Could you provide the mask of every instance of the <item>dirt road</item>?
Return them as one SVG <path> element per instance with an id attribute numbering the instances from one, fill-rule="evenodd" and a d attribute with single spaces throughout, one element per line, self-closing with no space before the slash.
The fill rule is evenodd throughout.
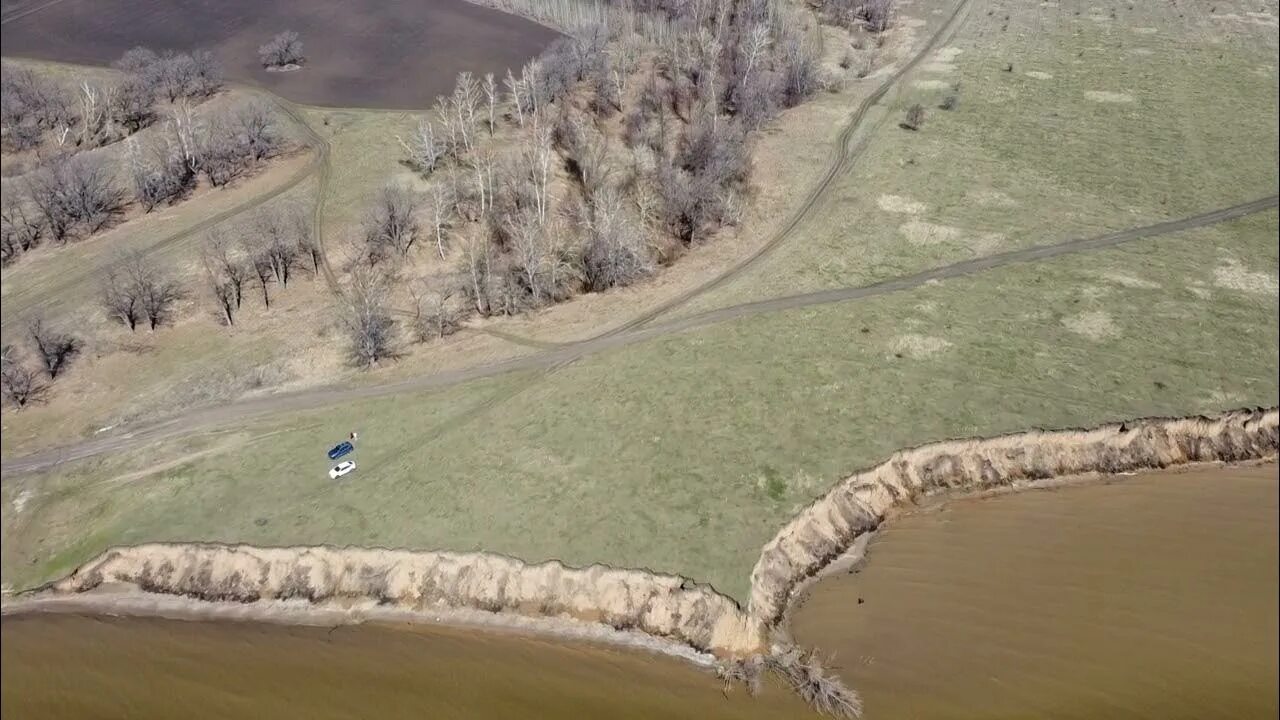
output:
<path id="1" fill-rule="evenodd" d="M 65 447 L 0 461 L 0 471 L 6 476 L 45 469 L 61 463 L 129 449 L 266 414 L 319 408 L 359 400 L 437 389 L 484 378 L 529 370 L 551 369 L 595 353 L 709 325 L 765 313 L 840 302 L 854 301 L 915 288 L 930 281 L 953 279 L 1012 264 L 1039 261 L 1063 255 L 1121 245 L 1132 240 L 1174 233 L 1233 220 L 1280 206 L 1280 196 L 1274 195 L 1185 218 L 1103 235 L 1026 248 L 957 263 L 864 286 L 833 289 L 748 303 L 654 324 L 627 332 L 610 334 L 571 345 L 499 363 L 409 379 L 385 385 L 351 388 L 323 387 L 292 393 L 274 395 L 196 410 L 156 424 L 147 425 Z"/>

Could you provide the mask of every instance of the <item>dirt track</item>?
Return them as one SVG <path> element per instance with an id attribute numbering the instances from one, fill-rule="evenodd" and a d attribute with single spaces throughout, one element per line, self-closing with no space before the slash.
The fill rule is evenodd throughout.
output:
<path id="1" fill-rule="evenodd" d="M 961 277 L 1012 264 L 1039 261 L 1067 254 L 1115 246 L 1137 239 L 1173 233 L 1233 220 L 1280 206 L 1280 195 L 1271 195 L 1250 202 L 1189 217 L 1108 234 L 1023 249 L 961 262 L 861 287 L 840 288 L 743 304 L 655 324 L 625 333 L 617 333 L 499 363 L 419 377 L 380 386 L 349 388 L 322 387 L 304 391 L 265 397 L 201 409 L 158 423 L 65 447 L 0 461 L 0 471 L 7 475 L 45 469 L 61 463 L 124 450 L 269 413 L 313 409 L 359 400 L 442 388 L 474 380 L 527 370 L 549 369 L 606 350 L 717 323 L 770 312 L 863 299 L 918 287 L 928 282 Z"/>

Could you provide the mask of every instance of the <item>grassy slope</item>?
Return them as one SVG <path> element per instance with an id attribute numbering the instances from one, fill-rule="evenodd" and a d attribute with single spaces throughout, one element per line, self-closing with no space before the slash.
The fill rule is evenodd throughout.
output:
<path id="1" fill-rule="evenodd" d="M 868 151 L 798 236 L 752 270 L 680 311 L 685 313 L 802 291 L 862 284 L 1000 250 L 1084 236 L 1185 216 L 1276 192 L 1278 100 L 1275 27 L 1211 17 L 1208 5 L 1179 8 L 1157 17 L 1143 14 L 1162 10 L 1118 7 L 1115 21 L 1089 3 L 1064 1 L 1056 7 L 1031 8 L 998 1 L 977 4 L 958 36 L 934 63 L 925 63 L 899 98 L 894 118 L 872 138 Z M 904 108 L 917 101 L 929 109 L 921 132 L 896 128 Z M 882 208 L 881 196 L 894 196 L 924 205 L 916 215 Z M 1096 102 L 1086 98 L 1089 91 L 1123 93 L 1133 102 Z M 936 107 L 959 81 L 959 108 L 947 112 Z M 919 243 L 922 223 L 956 229 Z M 1219 16 L 1232 9 L 1216 4 Z"/>
<path id="2" fill-rule="evenodd" d="M 1143 414 L 1177 414 L 1277 401 L 1276 212 L 1215 228 L 1139 242 L 1125 248 L 1005 269 L 877 299 L 757 317 L 593 357 L 530 385 L 520 376 L 459 387 L 444 393 L 355 404 L 331 411 L 264 421 L 243 435 L 282 429 L 268 440 L 201 457 L 141 479 L 101 484 L 102 479 L 149 463 L 148 457 L 106 460 L 5 486 L 4 582 L 20 586 L 56 574 L 109 544 L 154 539 L 216 539 L 275 544 L 324 542 L 498 550 L 531 559 L 558 557 L 577 564 L 598 561 L 687 573 L 741 597 L 760 546 L 787 517 L 834 480 L 899 448 L 945 437 L 999 433 L 1034 426 L 1072 426 Z M 362 432 L 358 474 L 338 485 L 325 479 L 323 449 L 354 426 Z M 11 500 L 27 486 L 35 488 L 22 514 L 15 514 Z"/>

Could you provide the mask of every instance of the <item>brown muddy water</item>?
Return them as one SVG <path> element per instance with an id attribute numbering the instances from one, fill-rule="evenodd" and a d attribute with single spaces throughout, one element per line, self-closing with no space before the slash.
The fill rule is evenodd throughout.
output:
<path id="1" fill-rule="evenodd" d="M 1275 718 L 1277 713 L 1278 487 L 1275 465 L 1146 475 L 1115 481 L 952 501 L 891 520 L 871 544 L 864 569 L 821 581 L 794 615 L 792 629 L 799 642 L 835 652 L 842 676 L 863 695 L 867 720 L 1086 718 Z M 755 700 L 739 689 L 726 696 L 716 678 L 679 660 L 651 654 L 475 630 L 377 625 L 327 628 L 46 614 L 3 619 L 1 711 L 10 718 L 599 718 L 815 718 L 785 689 L 771 683 Z"/>
<path id="2" fill-rule="evenodd" d="M 952 501 L 891 520 L 869 545 L 863 569 L 820 581 L 792 617 L 795 639 L 836 653 L 842 677 L 862 694 L 867 720 L 938 719 L 1140 719 L 1277 718 L 1278 590 L 1278 468 L 1271 466 L 1144 474 L 1111 482 Z"/>
<path id="3" fill-rule="evenodd" d="M 455 628 L 366 625 L 325 628 L 230 622 L 223 623 L 47 614 L 6 617 L 3 621 L 0 710 L 4 720 L 117 718 L 168 720 L 280 719 L 319 720 L 473 719 L 686 718 L 814 718 L 813 714 L 788 690 L 773 684 L 753 700 L 740 688 L 726 696 L 717 678 L 680 660 L 646 653 Z"/>

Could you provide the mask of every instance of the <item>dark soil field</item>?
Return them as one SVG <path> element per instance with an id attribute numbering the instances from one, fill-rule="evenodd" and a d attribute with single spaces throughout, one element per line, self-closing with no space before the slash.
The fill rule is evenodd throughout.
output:
<path id="1" fill-rule="evenodd" d="M 220 57 L 231 79 L 259 85 L 301 103 L 336 107 L 427 108 L 437 95 L 451 92 L 457 73 L 466 70 L 481 76 L 488 71 L 502 76 L 508 67 L 517 69 L 558 36 L 554 31 L 517 17 L 456 0 L 216 0 L 48 0 L 5 3 L 0 39 L 4 55 L 87 64 L 109 64 L 134 45 L 180 50 L 211 49 Z M 275 34 L 288 28 L 300 34 L 308 61 L 300 71 L 266 72 L 258 63 L 257 48 Z"/>

